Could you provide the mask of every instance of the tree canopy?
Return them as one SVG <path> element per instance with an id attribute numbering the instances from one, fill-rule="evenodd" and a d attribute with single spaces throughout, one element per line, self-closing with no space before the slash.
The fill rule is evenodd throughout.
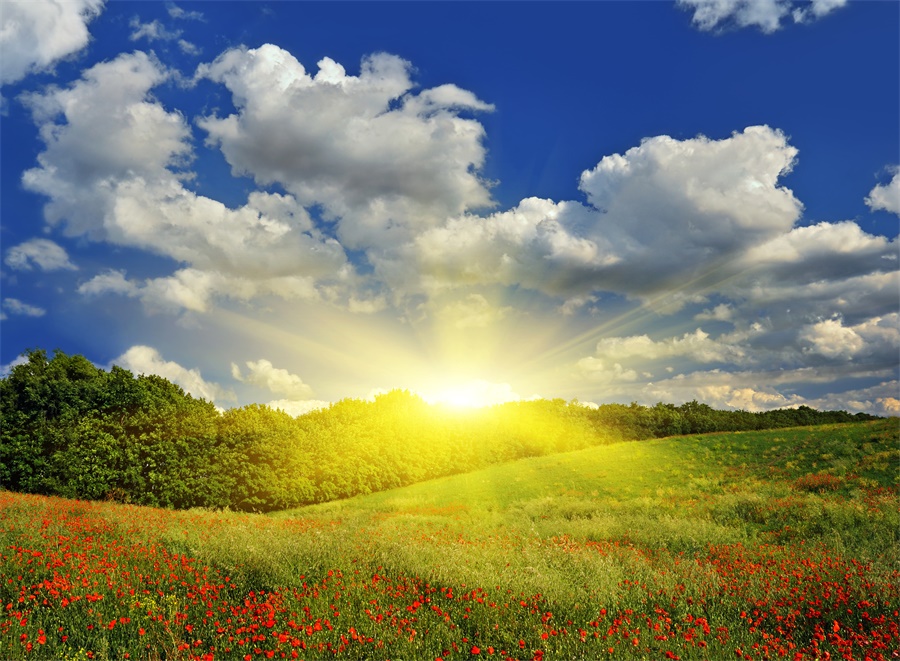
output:
<path id="1" fill-rule="evenodd" d="M 115 365 L 107 372 L 81 356 L 37 349 L 26 352 L 27 361 L 12 368 L 0 382 L 0 489 L 86 499 L 111 499 L 138 504 L 174 508 L 207 507 L 255 511 L 271 511 L 378 491 L 526 457 L 568 451 L 612 442 L 718 431 L 732 431 L 867 420 L 873 416 L 843 412 L 820 412 L 804 406 L 760 413 L 716 410 L 695 401 L 678 406 L 660 403 L 654 406 L 610 404 L 594 408 L 560 399 L 521 401 L 463 412 L 428 404 L 408 391 L 396 390 L 369 400 L 348 399 L 296 418 L 258 403 L 219 412 L 211 402 L 194 397 L 161 376 L 134 374 Z"/>

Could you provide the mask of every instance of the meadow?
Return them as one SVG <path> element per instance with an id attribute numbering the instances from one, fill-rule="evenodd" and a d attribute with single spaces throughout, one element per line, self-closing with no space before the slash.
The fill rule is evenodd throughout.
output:
<path id="1" fill-rule="evenodd" d="M 900 648 L 900 449 L 897 418 L 865 423 L 687 436 L 613 444 L 511 462 L 383 492 L 264 515 L 198 509 L 181 511 L 0 492 L 0 659 L 474 659 L 892 659 Z"/>

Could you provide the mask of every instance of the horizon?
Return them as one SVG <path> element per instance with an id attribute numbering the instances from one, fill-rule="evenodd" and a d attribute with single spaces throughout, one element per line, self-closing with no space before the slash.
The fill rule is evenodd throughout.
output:
<path id="1" fill-rule="evenodd" d="M 470 406 L 540 398 L 598 404 L 702 401 L 714 408 L 759 411 L 795 407 L 900 415 L 900 311 L 897 240 L 900 205 L 900 4 L 774 1 L 758 12 L 705 0 L 664 3 L 253 3 L 173 2 L 110 3 L 81 0 L 56 6 L 48 2 L 3 2 L 2 87 L 0 374 L 6 374 L 28 347 L 83 355 L 96 365 L 159 375 L 222 408 L 265 403 L 294 415 L 344 399 L 370 399 L 380 392 L 403 389 L 432 402 Z"/>

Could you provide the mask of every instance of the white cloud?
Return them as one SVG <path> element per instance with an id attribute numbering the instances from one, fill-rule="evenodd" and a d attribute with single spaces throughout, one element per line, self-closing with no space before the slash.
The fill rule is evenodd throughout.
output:
<path id="1" fill-rule="evenodd" d="M 633 397 L 640 391 L 644 399 L 688 401 L 693 398 L 749 410 L 762 410 L 765 401 L 796 404 L 794 399 L 779 400 L 778 384 L 807 383 L 835 383 L 846 377 L 869 378 L 890 374 L 900 348 L 900 314 L 891 311 L 883 316 L 867 317 L 855 324 L 847 324 L 840 316 L 798 325 L 790 320 L 774 323 L 769 319 L 750 323 L 739 318 L 732 321 L 740 326 L 715 338 L 700 330 L 657 341 L 646 335 L 603 338 L 599 340 L 593 355 L 575 361 L 576 373 L 591 382 L 618 383 L 628 381 L 645 382 L 652 377 L 647 373 L 638 378 L 638 371 L 649 370 L 658 373 L 669 362 L 688 372 L 629 391 L 621 390 L 622 396 Z M 697 364 L 719 363 L 719 369 L 696 371 Z M 770 372 L 741 371 L 750 366 L 769 366 Z M 750 408 L 751 398 L 756 408 Z"/>
<path id="2" fill-rule="evenodd" d="M 324 400 L 314 400 L 310 399 L 302 400 L 279 399 L 268 402 L 267 406 L 273 409 L 281 410 L 291 416 L 296 417 L 316 410 L 329 408 L 332 403 Z"/>
<path id="3" fill-rule="evenodd" d="M 678 4 L 694 11 L 692 22 L 700 29 L 706 31 L 715 29 L 725 22 L 732 21 L 739 27 L 758 26 L 764 33 L 771 33 L 779 29 L 781 20 L 789 11 L 789 3 L 782 0 L 678 0 Z"/>
<path id="4" fill-rule="evenodd" d="M 265 298 L 320 301 L 365 314 L 405 305 L 406 319 L 425 311 L 448 328 L 479 329 L 509 318 L 513 308 L 497 304 L 506 286 L 563 314 L 600 310 L 608 292 L 641 301 L 648 314 L 671 315 L 684 307 L 698 321 L 730 322 L 734 331 L 714 337 L 696 327 L 667 338 L 659 334 L 601 339 L 594 354 L 570 357 L 576 372 L 590 381 L 633 390 L 667 368 L 687 370 L 690 362 L 727 366 L 776 365 L 784 369 L 841 365 L 843 375 L 883 360 L 896 364 L 896 341 L 882 327 L 895 311 L 898 280 L 896 242 L 866 233 L 851 221 L 796 227 L 803 206 L 781 182 L 798 156 L 781 130 L 754 126 L 721 139 L 653 137 L 620 154 L 606 156 L 579 177 L 585 203 L 528 198 L 509 210 L 479 216 L 476 207 L 490 203 L 489 189 L 477 174 L 484 160 L 483 127 L 466 115 L 491 109 L 471 93 L 450 84 L 414 93 L 408 62 L 384 54 L 365 59 L 358 77 L 326 58 L 312 76 L 286 51 L 267 45 L 257 50 L 230 50 L 197 73 L 230 89 L 237 112 L 227 117 L 204 117 L 198 121 L 237 172 L 251 175 L 261 184 L 280 183 L 285 193 L 255 191 L 236 209 L 190 190 L 191 130 L 182 114 L 165 109 L 150 93 L 173 76 L 151 57 L 138 52 L 92 67 L 76 84 L 26 96 L 47 147 L 23 179 L 27 187 L 48 197 L 45 219 L 68 234 L 146 250 L 179 262 L 174 272 L 149 279 L 129 279 L 122 270 L 87 276 L 77 290 L 84 295 L 118 294 L 138 299 L 151 311 L 205 313 L 225 299 L 247 304 Z M 365 253 L 369 264 L 357 272 L 331 232 Z M 776 397 L 758 384 L 731 385 Z M 320 203 L 322 214 L 309 215 L 306 206 Z M 747 392 L 722 401 L 752 401 Z M 840 317 L 839 328 L 817 324 Z M 294 393 L 284 401 L 304 401 Z"/>
<path id="5" fill-rule="evenodd" d="M 124 271 L 110 269 L 105 272 L 93 277 L 89 281 L 82 283 L 77 289 L 77 293 L 85 295 L 99 295 L 107 293 L 113 293 L 131 296 L 136 295 L 138 289 L 135 284 L 127 281 Z"/>
<path id="6" fill-rule="evenodd" d="M 746 361 L 746 353 L 740 343 L 730 341 L 729 336 L 724 335 L 717 339 L 712 339 L 709 334 L 698 328 L 690 333 L 685 333 L 680 337 L 674 337 L 654 342 L 648 335 L 604 338 L 598 341 L 594 355 L 595 359 L 624 361 L 632 358 L 644 362 L 681 357 L 686 357 L 702 363 L 717 362 L 740 364 Z"/>
<path id="7" fill-rule="evenodd" d="M 805 403 L 804 399 L 795 395 L 786 396 L 769 388 L 758 390 L 752 387 L 734 387 L 727 385 L 713 385 L 701 387 L 697 390 L 700 400 L 714 407 L 757 412 L 781 408 L 795 408 Z"/>
<path id="8" fill-rule="evenodd" d="M 141 345 L 134 345 L 123 354 L 112 361 L 112 365 L 117 365 L 132 372 L 137 375 L 146 374 L 153 374 L 163 377 L 179 386 L 192 396 L 205 399 L 212 402 L 234 401 L 235 397 L 233 393 L 223 388 L 219 384 L 204 380 L 199 370 L 195 368 L 188 369 L 173 361 L 164 360 L 158 350 L 152 347 Z"/>
<path id="9" fill-rule="evenodd" d="M 777 367 L 763 371 L 727 371 L 718 369 L 680 374 L 670 378 L 645 385 L 637 392 L 631 390 L 627 393 L 638 401 L 650 404 L 660 401 L 671 402 L 678 404 L 696 399 L 716 408 L 728 408 L 758 411 L 806 405 L 821 410 L 847 410 L 853 412 L 862 411 L 882 415 L 891 407 L 891 398 L 896 399 L 898 392 L 894 367 L 878 365 L 872 368 L 862 367 L 849 370 L 842 366 L 823 366 L 788 369 Z M 810 398 L 797 394 L 797 386 L 809 386 L 814 384 L 822 388 L 830 384 L 836 389 L 833 393 L 822 397 Z M 882 381 L 880 386 L 857 390 L 839 389 L 846 377 Z"/>
<path id="10" fill-rule="evenodd" d="M 808 282 L 826 277 L 832 279 L 862 275 L 876 270 L 897 269 L 896 244 L 886 237 L 867 234 L 855 222 L 845 221 L 836 223 L 823 223 L 793 229 L 747 251 L 740 259 L 737 267 L 741 269 L 764 269 L 770 274 L 776 273 L 779 280 L 794 279 L 801 275 Z"/>
<path id="11" fill-rule="evenodd" d="M 30 270 L 35 266 L 43 271 L 62 270 L 77 270 L 76 266 L 70 262 L 68 255 L 64 249 L 53 241 L 46 239 L 35 238 L 8 249 L 4 261 L 9 267 L 18 270 Z"/>
<path id="12" fill-rule="evenodd" d="M 592 356 L 583 358 L 578 361 L 576 366 L 580 373 L 591 382 L 598 383 L 627 382 L 632 382 L 638 380 L 638 373 L 632 369 L 626 369 L 619 363 L 613 363 L 611 367 L 607 367 L 608 362 Z"/>
<path id="13" fill-rule="evenodd" d="M 347 308 L 351 313 L 366 314 L 374 314 L 387 308 L 388 303 L 384 296 L 376 296 L 368 298 L 361 298 L 351 295 L 347 302 Z"/>
<path id="14" fill-rule="evenodd" d="M 571 316 L 582 310 L 588 309 L 600 300 L 595 296 L 574 296 L 565 300 L 557 309 L 559 313 L 565 316 Z"/>
<path id="15" fill-rule="evenodd" d="M 146 279 L 142 281 L 128 280 L 123 271 L 106 271 L 79 286 L 78 292 L 85 295 L 119 294 L 139 299 L 150 312 L 178 313 L 182 311 L 197 312 L 206 312 L 211 309 L 214 297 L 227 295 L 231 299 L 248 302 L 259 296 L 275 296 L 286 299 L 301 299 L 314 300 L 320 297 L 312 278 L 297 276 L 286 276 L 255 280 L 227 276 L 217 272 L 189 268 L 178 270 L 169 276 Z"/>
<path id="16" fill-rule="evenodd" d="M 861 412 L 884 416 L 900 416 L 900 383 L 896 380 L 882 382 L 874 386 L 831 393 L 821 397 L 810 399 L 806 402 L 807 405 L 820 410 L 845 410 L 852 413 Z"/>
<path id="17" fill-rule="evenodd" d="M 465 298 L 452 301 L 438 307 L 436 311 L 437 318 L 457 329 L 482 328 L 488 327 L 501 320 L 513 310 L 510 306 L 493 306 L 482 294 L 469 294 Z"/>
<path id="18" fill-rule="evenodd" d="M 202 49 L 196 45 L 183 39 L 178 39 L 178 46 L 182 52 L 188 55 L 199 55 L 202 51 Z"/>
<path id="19" fill-rule="evenodd" d="M 7 364 L 0 364 L 0 378 L 6 378 L 10 373 L 14 367 L 26 364 L 30 361 L 25 354 L 21 354 Z"/>
<path id="20" fill-rule="evenodd" d="M 738 28 L 756 27 L 766 34 L 770 34 L 782 28 L 782 20 L 790 15 L 796 23 L 803 23 L 818 19 L 845 5 L 848 0 L 816 0 L 796 6 L 791 0 L 677 0 L 680 6 L 694 12 L 692 21 L 700 30 L 709 31 L 733 25 Z"/>
<path id="21" fill-rule="evenodd" d="M 178 6 L 173 2 L 166 2 L 165 5 L 168 13 L 173 19 L 190 20 L 203 20 L 204 17 L 202 13 L 198 11 L 188 11 Z"/>
<path id="22" fill-rule="evenodd" d="M 22 316 L 37 317 L 44 316 L 47 312 L 42 308 L 27 304 L 15 298 L 4 298 L 2 304 L 2 309 L 12 315 Z"/>
<path id="23" fill-rule="evenodd" d="M 50 198 L 43 211 L 49 225 L 63 224 L 65 233 L 151 251 L 189 265 L 170 276 L 127 285 L 109 280 L 108 275 L 83 286 L 86 293 L 113 291 L 137 295 L 159 309 L 205 311 L 214 298 L 228 297 L 246 301 L 258 295 L 316 297 L 316 279 L 346 280 L 349 275 L 342 247 L 316 230 L 306 211 L 293 196 L 259 191 L 250 194 L 245 205 L 235 209 L 186 189 L 182 181 L 191 175 L 183 170 L 192 157 L 189 128 L 180 113 L 168 112 L 148 94 L 150 89 L 166 80 L 169 74 L 152 58 L 140 52 L 94 66 L 68 89 L 53 89 L 26 97 L 48 148 L 38 156 L 39 166 L 23 174 L 23 185 Z"/>
<path id="24" fill-rule="evenodd" d="M 894 313 L 881 317 L 872 318 L 854 326 L 845 326 L 842 318 L 837 317 L 820 321 L 804 327 L 799 334 L 799 339 L 807 344 L 806 351 L 818 354 L 830 359 L 849 359 L 862 355 L 881 355 L 886 361 L 896 357 L 900 351 L 900 314 Z"/>
<path id="25" fill-rule="evenodd" d="M 190 156 L 189 131 L 183 117 L 176 113 L 167 113 L 161 104 L 146 100 L 150 89 L 166 80 L 168 74 L 159 64 L 144 53 L 139 52 L 96 65 L 83 73 L 82 79 L 67 89 L 51 88 L 44 93 L 33 93 L 22 97 L 31 108 L 47 148 L 38 157 L 39 167 L 26 171 L 23 176 L 24 187 L 51 198 L 44 210 L 45 219 L 52 225 L 65 222 L 68 235 L 87 235 L 94 239 L 119 238 L 123 233 L 112 216 L 118 187 L 122 182 L 169 183 L 174 177 L 167 167 L 183 165 Z M 56 123 L 59 116 L 65 117 L 65 123 Z"/>
<path id="26" fill-rule="evenodd" d="M 762 265 L 756 270 L 749 272 L 742 278 L 723 287 L 723 291 L 742 301 L 741 309 L 743 315 L 753 315 L 759 310 L 767 310 L 770 314 L 796 320 L 824 314 L 841 314 L 846 317 L 865 317 L 887 314 L 897 309 L 897 292 L 900 287 L 900 273 L 895 269 L 884 272 L 877 270 L 879 263 L 872 264 L 872 273 L 844 278 L 805 277 L 802 269 L 803 263 L 799 262 L 786 269 L 788 277 L 778 278 L 778 268 L 766 273 Z"/>
<path id="27" fill-rule="evenodd" d="M 695 315 L 693 319 L 698 320 L 732 321 L 734 314 L 734 310 L 731 304 L 724 303 L 716 306 L 712 309 L 707 309 L 702 312 Z"/>
<path id="28" fill-rule="evenodd" d="M 802 6 L 792 11 L 792 16 L 795 22 L 802 23 L 808 22 L 819 19 L 831 12 L 846 5 L 849 0 L 811 0 L 808 6 Z"/>
<path id="29" fill-rule="evenodd" d="M 604 157 L 596 167 L 581 174 L 580 187 L 591 205 L 528 198 L 515 208 L 483 218 L 471 215 L 453 218 L 441 226 L 424 231 L 407 248 L 422 275 L 420 285 L 428 290 L 458 284 L 492 283 L 521 285 L 555 295 L 582 296 L 598 291 L 612 291 L 645 298 L 682 289 L 682 303 L 692 300 L 690 289 L 708 287 L 710 274 L 725 267 L 734 256 L 789 231 L 803 208 L 790 190 L 779 185 L 778 180 L 792 168 L 797 153 L 781 131 L 758 125 L 719 141 L 702 137 L 681 141 L 665 136 L 650 138 L 625 153 Z"/>
<path id="30" fill-rule="evenodd" d="M 322 59 L 314 76 L 288 52 L 269 44 L 256 49 L 231 49 L 197 70 L 197 75 L 224 84 L 231 92 L 237 113 L 223 118 L 214 115 L 199 119 L 197 124 L 209 133 L 208 144 L 219 146 L 235 173 L 250 175 L 261 185 L 280 183 L 304 205 L 321 204 L 327 217 L 337 222 L 338 236 L 345 245 L 354 249 L 389 248 L 405 241 L 421 229 L 438 224 L 448 216 L 492 203 L 487 187 L 477 174 L 484 162 L 483 127 L 476 121 L 461 117 L 459 112 L 486 111 L 492 107 L 451 84 L 413 94 L 409 62 L 383 52 L 364 58 L 359 76 L 348 75 L 343 66 L 328 58 Z"/>
<path id="31" fill-rule="evenodd" d="M 168 30 L 158 19 L 148 23 L 142 23 L 138 17 L 134 17 L 129 23 L 129 27 L 133 30 L 129 37 L 130 41 L 136 41 L 142 38 L 152 42 L 157 40 L 170 41 L 178 39 L 182 35 L 182 30 Z"/>
<path id="32" fill-rule="evenodd" d="M 313 392 L 312 388 L 303 382 L 302 378 L 283 369 L 274 367 L 272 363 L 264 358 L 257 361 L 247 361 L 245 364 L 249 371 L 247 375 L 243 375 L 239 366 L 235 362 L 231 364 L 232 377 L 239 381 L 255 385 L 266 389 L 275 394 L 282 395 L 291 400 L 304 400 L 312 396 Z"/>
<path id="33" fill-rule="evenodd" d="M 422 232 L 407 248 L 404 257 L 414 263 L 421 277 L 420 286 L 433 291 L 447 286 L 474 284 L 520 285 L 554 294 L 577 293 L 592 276 L 619 260 L 609 242 L 599 237 L 595 240 L 576 236 L 569 228 L 591 222 L 591 211 L 576 203 L 561 202 L 529 197 L 511 210 L 494 214 L 486 218 L 470 215 L 451 219 L 442 226 Z M 409 274 L 403 272 L 395 286 L 415 284 Z"/>
<path id="34" fill-rule="evenodd" d="M 595 168 L 582 174 L 580 184 L 592 206 L 602 211 L 605 217 L 599 228 L 608 233 L 627 227 L 632 234 L 622 237 L 639 243 L 643 251 L 665 245 L 682 259 L 713 253 L 720 254 L 743 248 L 788 230 L 801 214 L 802 206 L 790 190 L 778 185 L 778 179 L 792 170 L 797 152 L 781 131 L 764 126 L 753 126 L 722 140 L 712 140 L 703 136 L 681 141 L 665 136 L 650 138 L 625 153 L 604 157 Z"/>
<path id="35" fill-rule="evenodd" d="M 48 0 L 4 0 L 0 9 L 0 59 L 3 63 L 0 69 L 0 84 L 14 83 L 31 73 L 50 69 L 58 60 L 77 52 L 86 46 L 89 40 L 87 24 L 101 13 L 105 0 L 67 0 L 63 2 Z"/>
<path id="36" fill-rule="evenodd" d="M 800 333 L 799 337 L 803 341 L 810 343 L 811 347 L 809 350 L 830 358 L 850 358 L 861 351 L 865 345 L 864 341 L 854 329 L 845 327 L 840 319 L 828 319 L 804 328 Z"/>
<path id="37" fill-rule="evenodd" d="M 889 183 L 875 186 L 866 198 L 865 202 L 873 211 L 878 210 L 885 210 L 900 215 L 900 168 L 895 168 L 893 177 Z"/>

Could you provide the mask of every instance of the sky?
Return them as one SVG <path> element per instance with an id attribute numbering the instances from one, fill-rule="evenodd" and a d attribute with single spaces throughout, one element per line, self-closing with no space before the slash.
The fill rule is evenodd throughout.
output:
<path id="1" fill-rule="evenodd" d="M 900 203 L 900 3 L 891 1 L 681 0 L 674 2 L 150 2 L 3 0 L 0 10 L 0 372 L 6 374 L 28 348 L 84 355 L 97 366 L 163 376 L 224 409 L 258 402 L 296 413 L 401 387 L 436 402 L 484 404 L 538 397 L 604 404 L 701 401 L 717 408 L 756 411 L 799 406 L 900 415 L 900 286 L 897 237 Z"/>

